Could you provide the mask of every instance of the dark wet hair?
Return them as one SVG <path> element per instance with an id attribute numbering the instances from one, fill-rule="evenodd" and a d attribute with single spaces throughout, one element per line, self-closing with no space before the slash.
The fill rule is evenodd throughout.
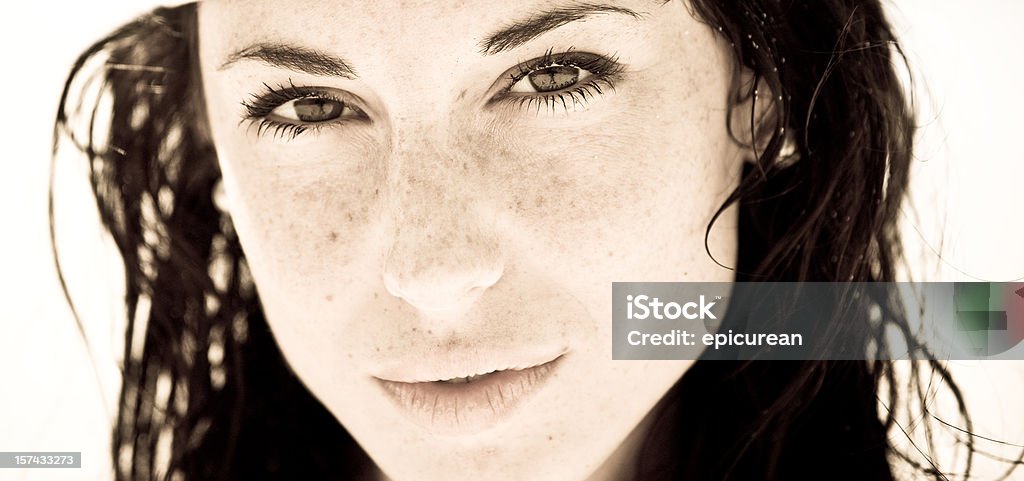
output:
<path id="1" fill-rule="evenodd" d="M 208 134 L 196 53 L 196 5 L 154 10 L 96 43 L 76 61 L 65 88 L 56 125 L 55 148 L 68 143 L 85 154 L 101 219 L 115 241 L 124 263 L 126 324 L 123 375 L 112 452 L 117 479 L 341 479 L 368 478 L 371 462 L 349 435 L 289 369 L 269 330 L 229 217 L 215 206 L 214 193 L 221 172 Z M 912 157 L 914 118 L 899 78 L 902 53 L 879 2 L 854 0 L 760 1 L 693 1 L 688 8 L 734 47 L 737 71 L 731 104 L 753 101 L 749 121 L 755 138 L 735 138 L 758 152 L 745 169 L 740 186 L 722 207 L 740 205 L 738 281 L 894 281 L 901 254 L 897 223 Z M 886 435 L 897 422 L 894 411 L 878 412 L 879 401 L 897 407 L 900 384 L 920 398 L 917 364 L 902 385 L 888 362 L 857 361 L 730 362 L 698 360 L 656 408 L 658 420 L 645 445 L 637 469 L 638 479 L 892 479 L 889 456 L 901 457 L 938 480 L 945 476 L 924 456 L 909 456 L 892 449 Z M 943 379 L 959 403 L 962 425 L 971 426 L 958 389 L 943 366 L 931 358 L 931 371 Z M 897 302 L 882 296 L 875 301 L 895 326 L 905 328 Z M 974 451 L 972 436 L 963 440 L 968 456 Z"/>

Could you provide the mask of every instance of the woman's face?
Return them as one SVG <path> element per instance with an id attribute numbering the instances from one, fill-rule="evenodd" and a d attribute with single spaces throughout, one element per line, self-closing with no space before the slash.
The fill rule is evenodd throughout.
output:
<path id="1" fill-rule="evenodd" d="M 692 362 L 611 360 L 611 286 L 614 281 L 730 281 L 731 272 L 717 266 L 705 251 L 704 231 L 713 213 L 738 181 L 740 154 L 726 130 L 727 97 L 733 71 L 727 48 L 679 2 L 627 1 L 603 4 L 541 0 L 514 2 L 461 1 L 283 2 L 208 0 L 200 8 L 200 49 L 206 101 L 230 211 L 273 333 L 294 371 L 364 448 L 387 477 L 404 480 L 595 479 L 619 476 L 633 457 L 652 408 Z M 716 224 L 709 246 L 716 259 L 727 266 L 735 261 L 736 213 L 730 209 Z"/>

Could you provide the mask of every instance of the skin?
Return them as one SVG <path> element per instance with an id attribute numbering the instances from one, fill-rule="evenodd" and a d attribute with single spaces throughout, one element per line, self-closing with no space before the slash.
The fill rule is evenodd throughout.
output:
<path id="1" fill-rule="evenodd" d="M 641 13 L 641 18 L 611 13 L 569 23 L 506 52 L 483 56 L 478 41 L 504 25 L 565 4 L 549 0 L 514 2 L 271 2 L 212 0 L 200 4 L 200 57 L 211 132 L 222 166 L 227 202 L 272 330 L 293 370 L 370 455 L 384 480 L 621 479 L 627 476 L 656 404 L 693 361 L 612 361 L 611 356 L 611 283 L 615 281 L 732 281 L 732 272 L 717 265 L 704 250 L 704 232 L 711 216 L 738 181 L 742 154 L 726 130 L 726 108 L 733 67 L 726 46 L 680 2 L 627 1 L 615 4 Z M 497 349 L 523 358 L 558 351 L 564 355 L 549 380 L 516 410 L 485 431 L 449 436 L 411 422 L 382 390 L 374 376 L 388 369 L 404 369 L 452 353 L 476 353 L 483 368 Z M 511 84 L 508 71 L 518 63 L 568 49 L 616 57 L 625 67 L 615 85 L 582 106 L 539 110 L 492 102 Z M 260 134 L 244 120 L 241 103 L 266 90 L 263 84 L 326 88 L 347 96 L 366 118 L 334 124 L 291 138 Z M 344 58 L 358 74 L 357 78 L 301 73 L 246 59 L 224 65 L 232 52 L 266 40 L 296 44 Z M 737 214 L 731 208 L 716 223 L 710 241 L 711 252 L 724 265 L 735 265 Z"/>

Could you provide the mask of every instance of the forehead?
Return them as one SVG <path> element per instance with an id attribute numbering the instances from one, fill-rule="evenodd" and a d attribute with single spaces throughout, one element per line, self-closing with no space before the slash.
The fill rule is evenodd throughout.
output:
<path id="1" fill-rule="evenodd" d="M 652 1 L 582 2 L 568 0 L 519 0 L 512 2 L 487 0 L 435 1 L 386 0 L 378 1 L 332 1 L 328 2 L 291 0 L 268 2 L 261 0 L 210 0 L 200 3 L 200 17 L 205 51 L 222 51 L 242 48 L 245 44 L 268 39 L 295 42 L 357 57 L 361 52 L 386 51 L 390 56 L 409 51 L 414 58 L 419 51 L 440 50 L 459 52 L 487 50 L 484 41 L 495 33 L 529 21 L 541 19 L 553 12 L 562 14 L 543 22 L 551 30 L 578 30 L 587 23 L 596 35 L 612 36 L 613 26 L 626 27 L 648 16 L 663 3 Z"/>

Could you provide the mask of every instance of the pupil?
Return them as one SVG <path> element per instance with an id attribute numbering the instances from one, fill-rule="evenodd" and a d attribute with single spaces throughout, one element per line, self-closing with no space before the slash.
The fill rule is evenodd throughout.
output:
<path id="1" fill-rule="evenodd" d="M 294 109 L 297 118 L 304 122 L 321 122 L 331 120 L 337 118 L 341 114 L 343 107 L 343 103 L 335 100 L 319 98 L 310 98 L 306 99 L 299 99 L 294 101 Z"/>
<path id="2" fill-rule="evenodd" d="M 563 89 L 572 85 L 578 81 L 579 71 L 576 67 L 560 66 L 553 66 L 538 70 L 529 74 L 528 78 L 533 88 L 539 92 L 549 92 Z"/>

